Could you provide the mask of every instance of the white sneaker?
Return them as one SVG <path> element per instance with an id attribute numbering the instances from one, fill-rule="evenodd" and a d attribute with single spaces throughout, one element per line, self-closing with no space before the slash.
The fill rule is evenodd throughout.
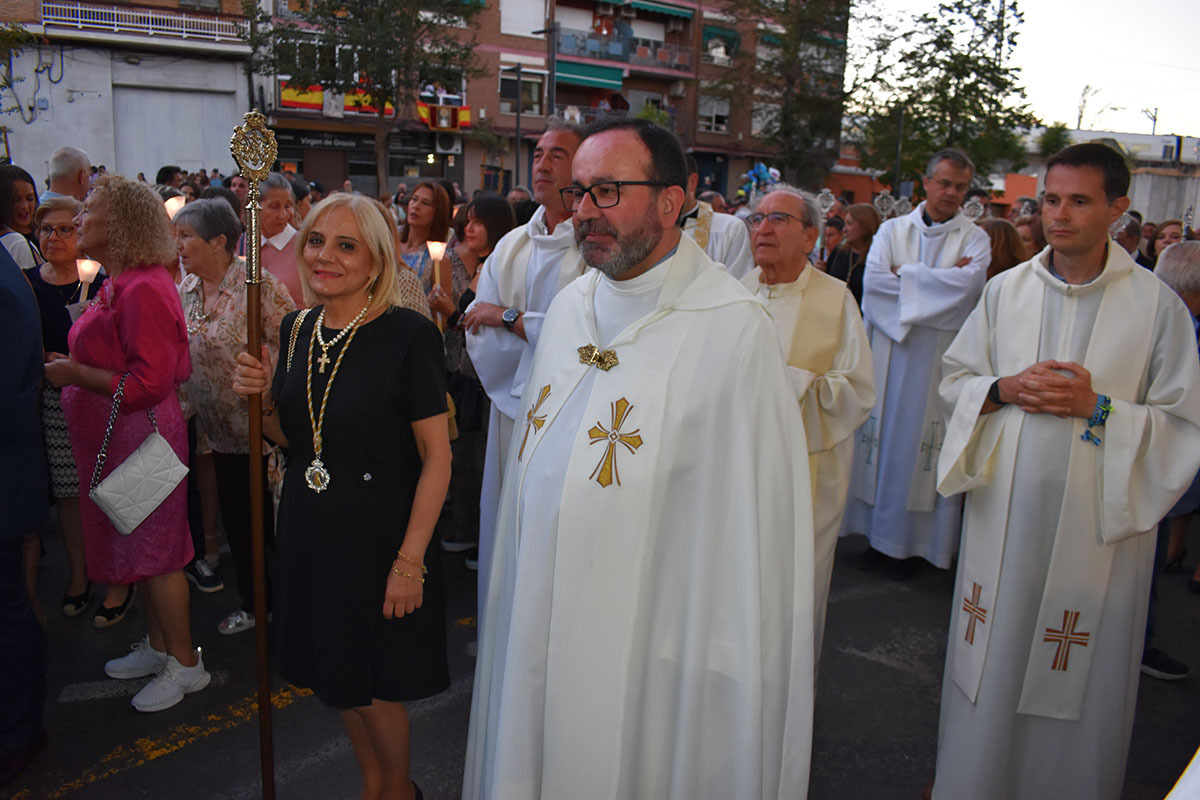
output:
<path id="1" fill-rule="evenodd" d="M 218 626 L 218 631 L 222 634 L 235 634 L 247 630 L 253 629 L 256 623 L 254 614 L 240 609 L 227 616 Z"/>
<path id="2" fill-rule="evenodd" d="M 132 679 L 160 673 L 166 664 L 167 654 L 156 650 L 152 647 L 148 635 L 140 641 L 130 646 L 132 652 L 122 657 L 108 661 L 105 665 L 105 672 L 109 677 L 117 679 Z"/>
<path id="3" fill-rule="evenodd" d="M 184 667 L 172 656 L 166 655 L 166 664 L 160 673 L 132 698 L 132 707 L 141 712 L 156 712 L 172 707 L 182 700 L 185 694 L 197 692 L 203 689 L 209 684 L 211 677 L 204 667 L 199 651 L 197 651 L 197 665 L 190 667 Z"/>

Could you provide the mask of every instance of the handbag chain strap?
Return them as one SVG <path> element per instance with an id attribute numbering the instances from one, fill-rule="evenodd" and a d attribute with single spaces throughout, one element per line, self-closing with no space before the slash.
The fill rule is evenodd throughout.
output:
<path id="1" fill-rule="evenodd" d="M 96 463 L 89 486 L 89 492 L 94 491 L 100 483 L 100 476 L 107 459 L 109 444 L 123 399 L 125 383 L 129 375 L 129 372 L 121 374 L 113 399 L 112 407 L 105 434 L 101 447 L 97 455 Z M 154 432 L 159 432 L 153 408 L 149 408 L 147 413 Z"/>
<path id="2" fill-rule="evenodd" d="M 302 325 L 304 319 L 310 309 L 306 308 L 300 310 L 294 320 L 290 337 L 287 359 L 287 371 L 290 372 L 299 331 Z"/>

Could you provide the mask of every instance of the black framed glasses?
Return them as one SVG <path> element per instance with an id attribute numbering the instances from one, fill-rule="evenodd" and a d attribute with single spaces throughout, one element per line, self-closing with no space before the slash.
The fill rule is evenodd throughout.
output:
<path id="1" fill-rule="evenodd" d="M 56 233 L 63 239 L 68 238 L 76 233 L 77 228 L 73 225 L 64 225 L 54 226 L 46 225 L 38 228 L 38 233 L 43 236 L 49 237 Z"/>
<path id="2" fill-rule="evenodd" d="M 773 226 L 783 224 L 790 220 L 802 221 L 800 217 L 783 212 L 771 212 L 766 214 L 760 213 L 751 214 L 748 218 L 751 227 L 758 227 L 762 225 L 764 221 L 770 222 Z"/>
<path id="3" fill-rule="evenodd" d="M 661 181 L 603 181 L 584 187 L 576 185 L 566 187 L 560 190 L 560 194 L 564 208 L 568 211 L 573 212 L 577 209 L 585 194 L 590 196 L 594 205 L 599 209 L 615 207 L 620 201 L 620 191 L 622 186 L 646 186 L 662 188 L 671 185 Z"/>

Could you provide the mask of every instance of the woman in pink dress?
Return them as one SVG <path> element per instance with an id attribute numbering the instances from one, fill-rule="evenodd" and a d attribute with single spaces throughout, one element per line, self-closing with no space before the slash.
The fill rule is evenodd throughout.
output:
<path id="1" fill-rule="evenodd" d="M 64 387 L 63 405 L 82 488 L 92 471 L 104 437 L 114 395 L 122 376 L 126 376 L 124 397 L 109 445 L 103 477 L 122 464 L 152 430 L 147 410 L 153 408 L 159 429 L 184 463 L 188 461 L 186 427 L 177 398 L 177 387 L 191 372 L 185 320 L 176 288 L 164 264 L 176 258 L 170 223 L 159 197 L 148 186 L 113 175 L 98 179 L 77 220 L 79 249 L 103 265 L 110 278 L 94 302 L 70 330 L 70 356 L 46 364 L 46 376 L 56 386 Z M 129 536 L 121 535 L 99 508 L 81 490 L 80 505 L 86 556 L 94 580 L 142 585 L 149 634 L 125 656 L 107 662 L 105 672 L 115 678 L 156 677 L 131 700 L 138 711 L 157 711 L 176 705 L 184 695 L 205 688 L 210 678 L 190 640 L 188 584 L 181 569 L 194 558 L 186 515 L 186 483 L 182 483 Z"/>

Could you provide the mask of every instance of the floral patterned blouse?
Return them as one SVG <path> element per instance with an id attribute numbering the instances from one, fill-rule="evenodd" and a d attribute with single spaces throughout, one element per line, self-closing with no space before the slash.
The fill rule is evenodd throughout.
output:
<path id="1" fill-rule="evenodd" d="M 187 275 L 180 284 L 179 289 L 188 329 L 193 374 L 181 387 L 180 398 L 186 416 L 196 415 L 197 420 L 198 448 L 226 454 L 247 454 L 249 449 L 248 407 L 244 399 L 233 392 L 232 379 L 236 356 L 246 349 L 246 304 L 245 259 L 238 256 L 231 264 L 218 289 L 219 294 L 206 315 L 203 283 L 198 275 Z M 263 339 L 274 359 L 278 357 L 281 321 L 296 306 L 286 286 L 270 272 L 263 270 L 261 288 Z"/>

